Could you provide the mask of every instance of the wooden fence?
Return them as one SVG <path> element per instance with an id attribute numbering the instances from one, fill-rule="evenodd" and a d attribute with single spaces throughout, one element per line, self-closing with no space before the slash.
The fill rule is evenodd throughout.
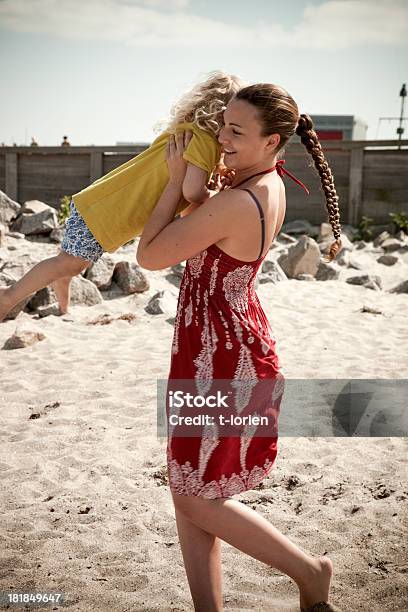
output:
<path id="1" fill-rule="evenodd" d="M 370 216 L 376 225 L 390 223 L 389 212 L 408 212 L 408 147 L 408 140 L 383 140 L 379 141 L 321 141 L 325 155 L 333 175 L 339 199 L 341 222 L 357 225 L 363 215 Z M 145 150 L 146 146 L 133 146 L 7 147 L 0 147 L 0 190 L 20 203 L 30 200 L 40 200 L 58 209 L 62 196 L 74 194 L 113 169 Z M 287 200 L 287 212 L 285 220 L 306 219 L 316 225 L 327 219 L 324 194 L 311 157 L 301 143 L 289 143 L 284 150 L 285 167 L 307 185 L 310 191 L 309 196 L 288 177 L 284 177 Z"/>

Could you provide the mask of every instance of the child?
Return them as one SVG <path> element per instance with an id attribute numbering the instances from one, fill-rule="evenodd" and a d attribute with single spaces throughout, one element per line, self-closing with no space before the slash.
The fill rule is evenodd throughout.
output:
<path id="1" fill-rule="evenodd" d="M 183 188 L 183 197 L 175 213 L 189 212 L 216 192 L 206 188 L 214 167 L 220 163 L 221 150 L 217 137 L 222 125 L 222 115 L 226 105 L 245 84 L 239 77 L 216 71 L 184 95 L 171 110 L 171 118 L 166 130 L 157 137 L 148 149 L 95 181 L 89 186 L 72 196 L 70 204 L 71 211 L 66 223 L 60 254 L 39 263 L 12 286 L 0 289 L 0 322 L 11 309 L 29 295 L 50 284 L 56 293 L 61 313 L 67 313 L 70 298 L 69 291 L 71 279 L 97 261 L 104 252 L 113 252 L 136 236 L 140 234 L 168 181 L 168 168 L 165 155 L 169 135 L 182 130 L 192 131 L 192 138 L 183 156 L 188 162 Z"/>

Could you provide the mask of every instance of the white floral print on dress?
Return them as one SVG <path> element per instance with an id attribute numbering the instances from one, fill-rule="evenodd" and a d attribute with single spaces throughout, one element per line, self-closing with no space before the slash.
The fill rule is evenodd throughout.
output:
<path id="1" fill-rule="evenodd" d="M 196 386 L 199 394 L 205 395 L 211 386 L 213 377 L 213 356 L 217 347 L 218 338 L 213 323 L 209 321 L 208 300 L 208 292 L 206 288 L 204 292 L 204 300 L 205 304 L 203 313 L 204 319 L 203 328 L 201 334 L 201 341 L 202 347 L 200 353 L 194 360 L 194 364 L 197 368 L 195 374 Z"/>
<path id="2" fill-rule="evenodd" d="M 224 475 L 218 480 L 213 480 L 205 484 L 200 478 L 198 469 L 194 470 L 189 461 L 180 466 L 177 460 L 169 455 L 168 466 L 169 483 L 172 491 L 177 494 L 182 495 L 193 495 L 209 499 L 213 499 L 221 497 L 227 498 L 245 491 L 251 488 L 255 488 L 265 477 L 274 465 L 268 457 L 262 465 L 254 465 L 249 473 L 247 469 L 243 470 L 238 474 L 234 473 L 228 478 Z"/>
<path id="3" fill-rule="evenodd" d="M 198 278 L 201 273 L 201 271 L 205 258 L 207 254 L 207 250 L 206 249 L 201 252 L 191 257 L 187 260 L 188 267 L 191 274 L 194 278 Z"/>
<path id="4" fill-rule="evenodd" d="M 250 281 L 253 274 L 253 267 L 246 265 L 237 268 L 227 273 L 223 279 L 223 288 L 225 296 L 231 307 L 238 312 L 245 313 L 248 307 L 248 295 L 250 291 Z"/>

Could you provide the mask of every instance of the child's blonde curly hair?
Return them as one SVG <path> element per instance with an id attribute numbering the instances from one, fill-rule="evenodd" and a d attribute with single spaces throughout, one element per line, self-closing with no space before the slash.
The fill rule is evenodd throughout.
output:
<path id="1" fill-rule="evenodd" d="M 223 113 L 227 104 L 238 92 L 242 88 L 247 84 L 237 76 L 228 74 L 221 71 L 215 71 L 207 74 L 206 80 L 200 82 L 182 96 L 179 101 L 172 106 L 169 119 L 159 121 L 153 128 L 155 132 L 161 131 L 165 129 L 171 132 L 179 123 L 190 122 L 195 123 L 200 128 L 217 136 L 223 124 Z"/>

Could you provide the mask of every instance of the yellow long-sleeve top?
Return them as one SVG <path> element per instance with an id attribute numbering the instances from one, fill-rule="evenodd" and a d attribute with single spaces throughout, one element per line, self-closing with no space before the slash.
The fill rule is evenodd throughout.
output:
<path id="1" fill-rule="evenodd" d="M 170 131 L 166 130 L 144 151 L 95 181 L 87 187 L 72 196 L 75 206 L 96 239 L 105 251 L 112 252 L 142 232 L 169 179 L 166 157 L 166 149 Z M 192 138 L 183 155 L 185 160 L 206 171 L 209 180 L 214 167 L 220 160 L 221 149 L 216 137 L 200 128 L 195 123 L 179 123 L 174 132 L 190 129 L 193 134 Z M 175 216 L 190 204 L 185 199 L 181 199 L 175 212 Z"/>

